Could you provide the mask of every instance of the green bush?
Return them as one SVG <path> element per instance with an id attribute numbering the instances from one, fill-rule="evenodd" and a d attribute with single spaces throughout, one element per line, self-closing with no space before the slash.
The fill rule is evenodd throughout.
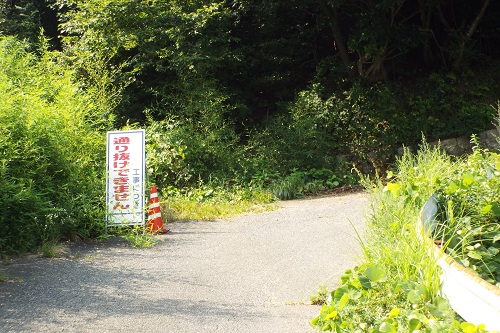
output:
<path id="1" fill-rule="evenodd" d="M 496 83 L 492 73 L 484 73 L 474 76 L 466 72 L 460 75 L 452 73 L 433 73 L 427 78 L 421 80 L 402 92 L 407 96 L 404 105 L 408 119 L 414 127 L 413 132 L 420 131 L 430 140 L 435 140 L 476 133 L 489 129 L 495 116 L 495 111 L 491 106 L 497 97 L 495 90 Z"/>
<path id="2" fill-rule="evenodd" d="M 326 136 L 326 132 L 318 128 L 314 122 L 309 119 L 302 119 L 295 121 L 286 116 L 282 116 L 272 120 L 266 129 L 253 134 L 247 146 L 247 156 L 252 159 L 255 166 L 256 171 L 260 170 L 275 171 L 281 174 L 285 174 L 294 169 L 300 169 L 305 170 L 316 167 L 331 167 L 335 159 L 332 159 L 334 147 L 330 146 L 331 141 Z"/>
<path id="3" fill-rule="evenodd" d="M 331 170 L 327 169 L 314 169 L 314 168 L 304 172 L 296 170 L 292 171 L 289 175 L 271 182 L 270 189 L 275 197 L 281 200 L 288 200 L 315 194 L 322 190 L 331 189 L 343 185 L 351 185 L 357 183 L 357 179 L 344 174 L 343 176 L 339 177 Z"/>
<path id="4" fill-rule="evenodd" d="M 87 236 L 99 234 L 104 229 L 104 199 L 105 134 L 95 130 L 96 123 L 103 124 L 88 94 L 84 94 L 72 80 L 72 73 L 57 61 L 56 55 L 42 49 L 39 56 L 26 52 L 27 45 L 12 38 L 1 38 L 0 43 L 0 93 L 2 97 L 0 104 L 0 174 L 0 253 L 19 253 L 35 250 L 44 243 L 78 235 Z"/>
<path id="5" fill-rule="evenodd" d="M 439 223 L 433 233 L 433 237 L 443 242 L 446 252 L 463 265 L 478 274 L 485 280 L 494 285 L 500 286 L 500 247 L 499 243 L 500 237 L 500 185 L 499 181 L 500 171 L 500 154 L 485 151 L 476 146 L 473 153 L 468 158 L 466 162 L 462 163 L 461 168 L 441 185 L 437 192 L 437 196 L 439 210 L 437 219 Z"/>
<path id="6" fill-rule="evenodd" d="M 350 82 L 328 74 L 323 67 L 323 77 L 316 77 L 316 81 L 322 83 L 314 83 L 306 90 L 300 92 L 294 102 L 290 103 L 283 114 L 271 119 L 266 129 L 252 137 L 255 141 L 252 146 L 257 148 L 257 156 L 267 156 L 263 161 L 268 163 L 268 168 L 285 173 L 295 168 L 305 170 L 312 168 L 325 168 L 334 169 L 332 163 L 338 155 L 343 157 L 365 173 L 376 171 L 383 171 L 393 162 L 398 148 L 402 146 L 417 146 L 423 133 L 429 140 L 434 140 L 475 133 L 491 128 L 496 112 L 490 105 L 498 98 L 495 92 L 496 82 L 493 74 L 487 73 L 479 80 L 466 72 L 459 75 L 450 73 L 434 73 L 416 82 L 399 84 L 393 83 L 382 83 Z"/>
<path id="7" fill-rule="evenodd" d="M 238 161 L 239 150 L 236 149 L 237 137 L 231 127 L 222 123 L 213 125 L 207 122 L 203 125 L 180 120 L 168 119 L 163 121 L 151 123 L 147 128 L 147 168 L 152 181 L 162 187 L 172 186 L 179 188 L 196 186 L 201 183 L 205 183 L 218 179 L 235 178 L 240 168 Z"/>
<path id="8" fill-rule="evenodd" d="M 388 86 L 376 86 L 366 87 L 360 83 L 354 85 L 342 94 L 325 92 L 323 88 L 318 84 L 313 85 L 309 90 L 302 91 L 294 103 L 290 105 L 288 114 L 272 120 L 266 131 L 256 136 L 254 146 L 258 147 L 258 155 L 265 156 L 271 168 L 286 172 L 295 168 L 305 170 L 316 168 L 324 168 L 336 170 L 340 156 L 364 171 L 380 170 L 383 166 L 378 161 L 390 161 L 396 148 L 393 144 L 398 134 L 395 126 L 391 123 L 392 117 L 397 107 L 392 97 L 393 93 Z"/>

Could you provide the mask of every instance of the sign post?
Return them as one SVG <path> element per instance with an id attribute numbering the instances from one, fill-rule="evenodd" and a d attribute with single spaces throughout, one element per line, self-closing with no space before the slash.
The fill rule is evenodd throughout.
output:
<path id="1" fill-rule="evenodd" d="M 131 130 L 129 131 L 113 131 L 107 133 L 107 158 L 106 195 L 107 211 L 106 226 L 139 225 L 144 225 L 145 221 L 145 190 L 145 130 Z"/>

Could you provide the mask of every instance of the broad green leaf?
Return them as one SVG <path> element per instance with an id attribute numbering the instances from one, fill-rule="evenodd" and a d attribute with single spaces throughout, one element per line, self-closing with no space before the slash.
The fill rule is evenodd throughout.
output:
<path id="1" fill-rule="evenodd" d="M 468 322 L 464 322 L 460 324 L 460 326 L 464 333 L 476 333 L 477 331 L 477 329 L 474 324 Z"/>
<path id="2" fill-rule="evenodd" d="M 398 197 L 400 193 L 400 189 L 401 189 L 399 184 L 395 183 L 393 183 L 389 182 L 384 188 L 384 191 L 390 191 L 392 194 L 394 198 L 396 198 Z"/>
<path id="3" fill-rule="evenodd" d="M 359 275 L 358 278 L 353 280 L 349 282 L 349 286 L 359 290 L 364 288 L 361 281 Z"/>
<path id="4" fill-rule="evenodd" d="M 344 286 L 340 288 L 338 288 L 333 292 L 332 296 L 336 303 L 340 303 L 341 299 L 345 296 L 343 295 L 347 295 L 349 290 L 348 291 L 348 287 Z"/>
<path id="5" fill-rule="evenodd" d="M 482 255 L 479 253 L 475 251 L 470 251 L 467 253 L 468 257 L 475 259 L 480 260 L 482 259 Z"/>
<path id="6" fill-rule="evenodd" d="M 489 205 L 485 205 L 482 209 L 481 207 L 480 214 L 484 215 L 488 214 L 491 210 L 492 209 L 492 205 L 491 204 L 487 204 Z"/>
<path id="7" fill-rule="evenodd" d="M 423 296 L 421 297 L 426 297 L 428 294 L 428 290 L 426 286 L 424 286 L 426 285 L 421 283 L 419 284 L 414 288 Z"/>
<path id="8" fill-rule="evenodd" d="M 424 324 L 426 324 L 428 322 L 428 318 L 424 315 L 418 311 L 412 311 L 408 317 L 410 319 L 417 319 Z"/>
<path id="9" fill-rule="evenodd" d="M 353 287 L 350 287 L 349 290 L 349 298 L 353 300 L 357 300 L 358 299 L 362 296 L 362 292 L 358 289 Z"/>
<path id="10" fill-rule="evenodd" d="M 411 196 L 413 192 L 413 188 L 411 184 L 407 184 L 406 189 L 407 194 Z"/>
<path id="11" fill-rule="evenodd" d="M 499 253 L 500 253 L 500 249 L 496 247 L 489 247 L 487 250 L 487 251 L 490 255 L 495 256 Z"/>
<path id="12" fill-rule="evenodd" d="M 500 233 L 496 235 L 493 237 L 493 243 L 494 243 L 500 240 Z"/>
<path id="13" fill-rule="evenodd" d="M 390 318 L 394 318 L 398 316 L 400 312 L 399 308 L 395 308 L 391 310 L 388 316 Z"/>
<path id="14" fill-rule="evenodd" d="M 371 285 L 370 279 L 368 279 L 365 275 L 361 274 L 359 274 L 358 277 L 362 287 L 363 288 L 367 290 L 367 289 L 371 289 L 372 286 Z"/>
<path id="15" fill-rule="evenodd" d="M 446 190 L 446 193 L 449 194 L 454 194 L 459 188 L 457 184 L 453 181 L 451 181 Z"/>
<path id="16" fill-rule="evenodd" d="M 413 304 L 416 304 L 420 302 L 423 298 L 423 294 L 418 290 L 414 289 L 409 292 L 407 298 L 408 296 L 408 301 Z"/>
<path id="17" fill-rule="evenodd" d="M 378 265 L 373 265 L 368 267 L 365 271 L 365 275 L 369 279 L 374 282 L 379 282 L 385 280 L 386 276 L 386 274 L 383 266 L 376 264 Z"/>
<path id="18" fill-rule="evenodd" d="M 344 284 L 348 282 L 353 275 L 353 274 L 352 270 L 349 269 L 344 272 L 344 273 L 341 277 L 341 282 Z"/>
<path id="19" fill-rule="evenodd" d="M 333 311 L 329 313 L 325 318 L 325 320 L 328 320 L 336 318 L 338 314 L 338 311 Z"/>
<path id="20" fill-rule="evenodd" d="M 348 302 L 349 300 L 349 294 L 347 293 L 345 293 L 341 298 L 338 305 L 339 310 L 343 309 Z"/>
<path id="21" fill-rule="evenodd" d="M 431 304 L 431 307 L 430 312 L 435 316 L 439 318 L 445 318 L 447 310 L 448 310 L 449 306 L 449 304 L 447 300 L 441 297 L 437 296 L 434 300 L 433 304 Z"/>
<path id="22" fill-rule="evenodd" d="M 464 186 L 468 188 L 469 187 L 473 184 L 474 180 L 474 175 L 470 172 L 466 172 L 462 177 L 462 182 Z"/>
<path id="23" fill-rule="evenodd" d="M 417 318 L 413 318 L 409 320 L 409 331 L 412 332 L 418 330 L 422 327 L 423 323 Z"/>

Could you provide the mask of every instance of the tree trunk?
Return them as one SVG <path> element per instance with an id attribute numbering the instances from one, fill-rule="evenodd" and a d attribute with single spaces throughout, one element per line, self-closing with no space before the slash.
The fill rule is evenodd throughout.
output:
<path id="1" fill-rule="evenodd" d="M 333 35 L 335 41 L 335 45 L 344 64 L 348 70 L 350 74 L 354 74 L 353 63 L 350 58 L 348 52 L 347 47 L 342 35 L 338 21 L 336 9 L 328 4 L 325 0 L 317 0 L 320 6 L 326 15 L 328 19 Z"/>
<path id="2" fill-rule="evenodd" d="M 478 26 L 480 21 L 484 15 L 489 4 L 490 4 L 491 0 L 485 0 L 479 12 L 470 27 L 466 35 L 465 35 L 460 43 L 458 53 L 452 65 L 452 70 L 456 71 L 460 70 L 462 65 L 464 56 L 465 48 L 467 43 L 471 38 Z"/>
<path id="3" fill-rule="evenodd" d="M 360 53 L 359 58 L 357 65 L 358 72 L 360 76 L 368 81 L 373 82 L 380 82 L 378 81 L 387 82 L 388 78 L 387 72 L 384 63 L 386 57 L 382 55 L 379 57 L 375 58 L 370 61 L 364 56 L 363 57 Z M 367 64 L 369 68 L 365 69 L 365 67 Z"/>
<path id="4" fill-rule="evenodd" d="M 425 0 L 419 0 L 420 14 L 421 24 L 421 31 L 428 32 L 432 31 L 430 26 L 432 10 Z M 431 47 L 432 35 L 428 34 L 424 37 L 423 44 L 423 55 L 425 64 L 428 65 L 432 64 L 436 61 Z"/>

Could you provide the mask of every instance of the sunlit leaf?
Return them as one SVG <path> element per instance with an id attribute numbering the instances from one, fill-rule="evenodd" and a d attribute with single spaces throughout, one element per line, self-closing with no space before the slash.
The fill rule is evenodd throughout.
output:
<path id="1" fill-rule="evenodd" d="M 474 324 L 466 322 L 464 322 L 460 324 L 460 326 L 464 333 L 476 333 L 477 331 L 477 329 Z"/>
<path id="2" fill-rule="evenodd" d="M 401 189 L 399 184 L 395 183 L 390 183 L 390 182 L 384 187 L 384 191 L 388 191 L 392 193 L 393 197 L 396 198 L 399 196 L 400 192 Z"/>
<path id="3" fill-rule="evenodd" d="M 484 215 L 488 214 L 491 210 L 493 205 L 489 204 L 480 209 L 480 213 L 483 215 Z"/>
<path id="4" fill-rule="evenodd" d="M 421 292 L 417 290 L 414 289 L 409 292 L 407 298 L 408 296 L 408 301 L 413 304 L 417 304 L 418 303 L 422 300 L 423 296 Z"/>
<path id="5" fill-rule="evenodd" d="M 344 286 L 339 288 L 338 288 L 334 291 L 332 296 L 336 303 L 340 303 L 342 298 L 346 295 L 348 294 L 348 287 Z"/>
<path id="6" fill-rule="evenodd" d="M 470 172 L 466 172 L 462 177 L 462 182 L 465 187 L 469 187 L 473 184 L 474 180 L 474 175 Z"/>
<path id="7" fill-rule="evenodd" d="M 368 267 L 365 271 L 365 274 L 368 278 L 369 279 L 374 282 L 378 282 L 383 281 L 386 277 L 385 268 L 381 265 L 373 265 Z"/>
<path id="8" fill-rule="evenodd" d="M 349 298 L 353 300 L 357 300 L 358 299 L 362 296 L 362 292 L 359 290 L 355 288 L 349 288 Z"/>
<path id="9" fill-rule="evenodd" d="M 416 319 L 425 324 L 428 322 L 428 318 L 425 315 L 418 311 L 412 311 L 408 317 L 410 319 Z"/>
<path id="10" fill-rule="evenodd" d="M 437 296 L 434 300 L 434 301 L 430 310 L 431 313 L 435 316 L 441 318 L 445 318 L 447 312 L 449 308 L 449 304 L 447 300 L 441 297 Z"/>
<path id="11" fill-rule="evenodd" d="M 393 318 L 398 316 L 400 312 L 399 308 L 395 308 L 391 310 L 388 316 L 389 318 Z"/>
<path id="12" fill-rule="evenodd" d="M 480 260 L 482 259 L 482 255 L 479 253 L 475 251 L 470 251 L 467 253 L 468 257 L 475 259 Z"/>
<path id="13" fill-rule="evenodd" d="M 450 183 L 446 189 L 446 193 L 449 194 L 454 194 L 459 188 L 457 184 L 454 181 L 450 182 Z"/>
<path id="14" fill-rule="evenodd" d="M 343 309 L 348 302 L 349 300 L 349 293 L 348 295 L 347 293 L 343 295 L 339 302 L 338 306 L 339 310 Z"/>
<path id="15" fill-rule="evenodd" d="M 493 243 L 494 243 L 500 240 L 500 233 L 498 234 L 497 235 L 493 237 Z"/>
<path id="16" fill-rule="evenodd" d="M 338 311 L 333 311 L 329 313 L 325 318 L 325 320 L 328 320 L 336 318 L 338 314 Z"/>

